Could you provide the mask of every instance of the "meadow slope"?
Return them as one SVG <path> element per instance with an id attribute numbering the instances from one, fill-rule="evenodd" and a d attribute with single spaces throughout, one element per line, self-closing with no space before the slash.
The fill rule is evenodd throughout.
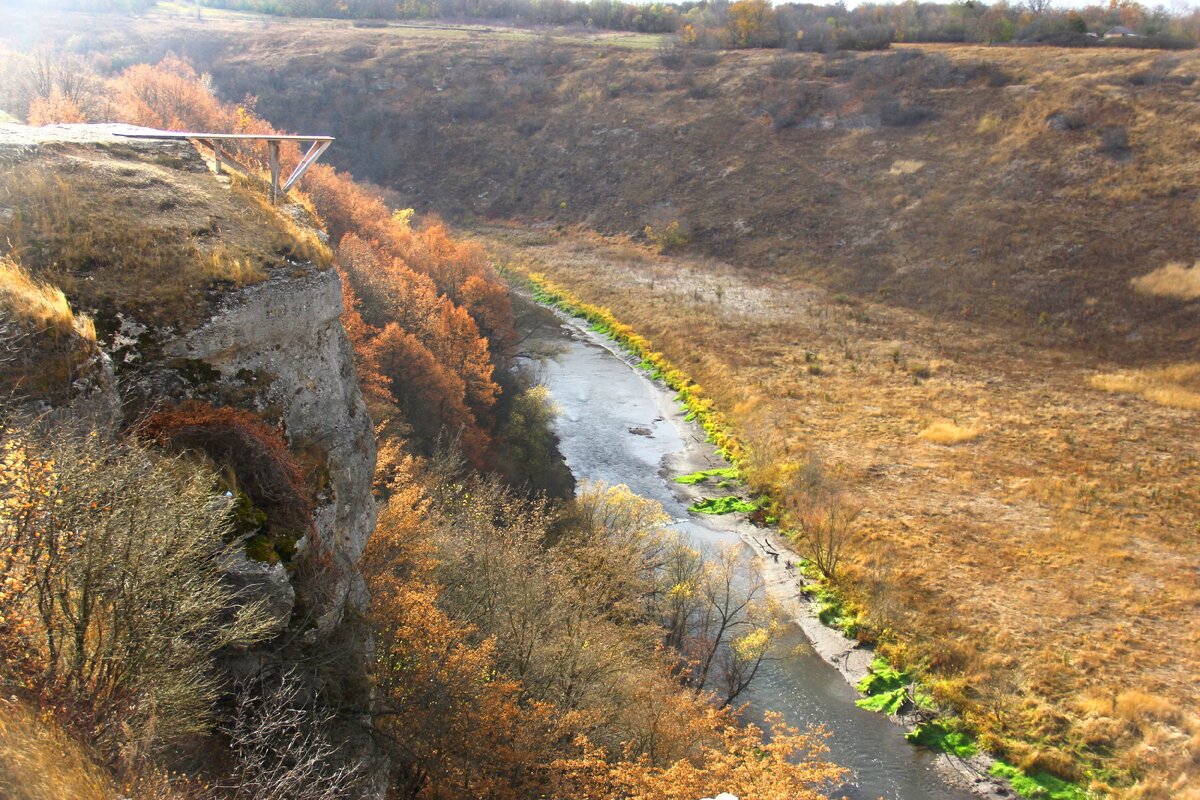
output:
<path id="1" fill-rule="evenodd" d="M 496 230 L 486 233 L 496 257 L 517 272 L 537 271 L 589 301 L 610 308 L 695 379 L 729 416 L 751 452 L 747 471 L 753 483 L 796 494 L 806 462 L 815 457 L 862 507 L 841 579 L 894 658 L 930 671 L 935 697 L 962 710 L 986 743 L 1028 766 L 1081 777 L 1080 764 L 1095 770 L 1096 788 L 1142 780 L 1127 796 L 1186 797 L 1200 731 L 1197 645 L 1196 530 L 1200 507 L 1194 488 L 1200 475 L 1199 422 L 1194 411 L 1096 387 L 1114 375 L 1088 357 L 1059 348 L 1036 348 L 969 324 L 852 299 L 792 279 L 762 284 L 756 272 L 712 260 L 666 258 L 623 242 Z"/>

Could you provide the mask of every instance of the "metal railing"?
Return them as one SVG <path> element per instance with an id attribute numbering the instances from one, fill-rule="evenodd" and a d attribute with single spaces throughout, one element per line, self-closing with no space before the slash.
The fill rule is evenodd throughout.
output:
<path id="1" fill-rule="evenodd" d="M 257 177 L 252 170 L 240 162 L 221 146 L 223 142 L 251 141 L 262 141 L 268 144 L 268 161 L 270 172 L 270 198 L 272 203 L 278 203 L 330 146 L 335 138 L 326 136 L 235 134 L 196 132 L 155 131 L 140 133 L 116 133 L 115 135 L 129 138 L 159 140 L 189 140 L 213 152 L 216 172 L 220 174 L 225 166 L 248 178 Z M 281 185 L 280 146 L 285 140 L 311 144 L 288 178 Z"/>

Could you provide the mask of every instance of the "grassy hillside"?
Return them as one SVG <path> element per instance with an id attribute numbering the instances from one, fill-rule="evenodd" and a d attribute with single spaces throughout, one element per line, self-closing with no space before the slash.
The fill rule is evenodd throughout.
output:
<path id="1" fill-rule="evenodd" d="M 1196 310 L 1179 295 L 1152 296 L 1132 290 L 1130 281 L 1173 263 L 1194 261 L 1197 172 L 1190 151 L 1196 136 L 1197 55 L 1062 51 L 1046 49 L 907 48 L 877 55 L 695 54 L 636 52 L 543 42 L 506 44 L 484 36 L 463 42 L 354 34 L 289 50 L 248 48 L 213 61 L 214 76 L 230 97 L 256 93 L 261 112 L 288 125 L 322 128 L 343 137 L 343 165 L 397 192 L 399 202 L 466 221 L 512 217 L 639 235 L 677 222 L 688 249 L 765 273 L 805 278 L 831 289 L 930 312 L 1003 325 L 1039 343 L 1086 346 L 1129 364 L 1194 347 Z M 288 73 L 315 76 L 305 81 L 287 81 Z M 264 67 L 272 72 L 266 88 L 259 81 Z"/>
<path id="2" fill-rule="evenodd" d="M 1132 290 L 1132 280 L 1177 262 L 1192 265 L 1200 177 L 1192 159 L 1200 54 L 1055 49 L 913 46 L 878 54 L 696 53 L 632 47 L 604 35 L 535 35 L 533 31 L 456 25 L 400 25 L 359 30 L 344 21 L 264 19 L 226 12 L 170 17 L 170 35 L 161 17 L 97 19 L 67 13 L 35 30 L 69 41 L 85 59 L 98 52 L 109 66 L 175 51 L 209 72 L 229 100 L 256 96 L 258 112 L 282 127 L 336 134 L 341 143 L 329 156 L 341 167 L 396 192 L 396 203 L 458 219 L 514 218 L 638 235 L 677 222 L 691 250 L 776 275 L 802 277 L 831 289 L 935 313 L 1009 326 L 1016 336 L 1086 347 L 1127 363 L 1156 359 L 1196 345 L 1188 282 L 1157 295 Z"/>
<path id="3" fill-rule="evenodd" d="M 630 48 L 606 35 L 546 35 L 513 29 L 438 25 L 359 29 L 337 21 L 282 21 L 206 11 L 202 21 L 175 15 L 165 36 L 162 17 L 93 21 L 74 15 L 45 25 L 83 53 L 104 52 L 111 62 L 178 52 L 212 73 L 221 92 L 230 99 L 255 96 L 259 112 L 280 126 L 336 134 L 335 164 L 397 192 L 397 202 L 462 220 L 518 218 L 635 234 L 677 223 L 692 251 L 898 305 L 1014 327 L 1015 335 L 1092 348 L 1131 364 L 1195 346 L 1194 309 L 1175 291 L 1160 297 L 1132 291 L 1130 281 L 1178 261 L 1191 264 L 1200 176 L 1190 153 L 1197 134 L 1200 54 L 1019 48 L 912 46 L 877 54 L 712 53 Z"/>

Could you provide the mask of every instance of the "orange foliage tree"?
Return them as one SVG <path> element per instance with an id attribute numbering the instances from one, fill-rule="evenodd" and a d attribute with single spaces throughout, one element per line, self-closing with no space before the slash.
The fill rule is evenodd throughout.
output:
<path id="1" fill-rule="evenodd" d="M 445 464 L 426 469 L 411 456 L 397 458 L 385 466 L 389 496 L 362 561 L 372 596 L 371 619 L 377 642 L 376 683 L 382 699 L 376 724 L 393 745 L 398 769 L 393 783 L 397 796 L 423 798 L 642 798 L 690 800 L 723 791 L 761 800 L 816 800 L 822 789 L 842 778 L 843 771 L 825 761 L 819 733 L 801 734 L 773 721 L 770 743 L 756 727 L 739 725 L 732 714 L 679 685 L 653 656 L 643 657 L 638 627 L 612 622 L 607 606 L 638 604 L 639 588 L 616 580 L 597 587 L 594 568 L 583 585 L 570 574 L 569 561 L 544 548 L 554 517 L 544 505 L 523 503 L 495 484 L 445 473 Z"/>
<path id="2" fill-rule="evenodd" d="M 417 230 L 405 218 L 394 217 L 382 199 L 327 165 L 317 165 L 308 172 L 302 187 L 338 245 L 340 273 L 352 289 L 344 306 L 359 368 L 367 370 L 366 385 L 375 412 L 389 413 L 402 408 L 408 420 L 421 419 L 420 435 L 428 448 L 443 431 L 458 438 L 473 463 L 483 465 L 491 462 L 491 415 L 500 389 L 494 378 L 496 365 L 506 365 L 515 339 L 512 310 L 506 289 L 478 246 L 455 241 L 439 220 Z M 207 79 L 179 58 L 169 56 L 156 65 L 141 64 L 130 67 L 106 85 L 111 107 L 123 122 L 159 128 L 269 134 L 279 132 L 253 113 L 252 98 L 237 106 L 216 98 Z M 33 107 L 40 123 L 83 121 L 83 111 L 63 98 L 36 98 Z M 379 375 L 371 364 L 388 350 L 393 368 L 406 367 L 434 377 L 432 385 L 413 390 L 410 374 Z M 237 153 L 250 164 L 265 162 L 265 144 L 238 144 Z M 285 142 L 280 153 L 285 171 L 300 160 L 299 146 Z M 394 330 L 380 339 L 391 323 L 410 336 L 402 337 Z"/>

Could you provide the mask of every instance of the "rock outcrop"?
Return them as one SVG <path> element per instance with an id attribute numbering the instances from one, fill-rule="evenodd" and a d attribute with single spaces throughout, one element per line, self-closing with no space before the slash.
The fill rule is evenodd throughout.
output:
<path id="1" fill-rule="evenodd" d="M 352 353 L 340 320 L 342 305 L 340 281 L 335 271 L 325 269 L 296 278 L 286 275 L 231 293 L 207 322 L 164 343 L 161 357 L 144 368 L 144 374 L 178 371 L 173 365 L 185 364 L 194 371 L 199 363 L 217 371 L 201 383 L 204 396 L 225 392 L 258 411 L 276 410 L 292 446 L 319 452 L 327 479 L 314 517 L 321 546 L 333 555 L 335 579 L 329 597 L 319 598 L 318 628 L 325 633 L 339 622 L 348 604 L 357 609 L 365 608 L 366 592 L 355 568 L 375 523 L 375 508 L 371 493 L 375 456 L 373 429 L 355 379 Z"/>
<path id="2" fill-rule="evenodd" d="M 334 692 L 339 706 L 359 709 L 336 722 L 347 757 L 360 761 L 375 788 L 364 796 L 382 796 L 385 761 L 372 741 L 367 674 L 370 641 L 360 622 L 369 597 L 357 566 L 377 515 L 371 491 L 375 462 L 374 430 L 358 387 L 351 348 L 341 323 L 342 297 L 339 275 L 327 265 L 296 258 L 286 239 L 291 233 L 311 244 L 325 235 L 300 207 L 286 208 L 286 219 L 268 207 L 241 208 L 249 190 L 232 188 L 229 179 L 212 173 L 190 142 L 119 139 L 129 126 L 72 125 L 35 128 L 0 123 L 0 168 L 11 176 L 50 175 L 45 184 L 90 221 L 102 214 L 137 231 L 130 239 L 183 242 L 179 257 L 162 259 L 161 283 L 179 287 L 164 292 L 152 271 L 128 295 L 87 294 L 89 284 L 123 277 L 120 251 L 93 275 L 88 265 L 71 276 L 84 290 L 67 294 L 76 310 L 96 318 L 97 339 L 66 400 L 31 397 L 31 410 L 63 425 L 107 428 L 113 435 L 159 408 L 194 400 L 252 411 L 281 428 L 290 450 L 304 466 L 313 500 L 313 524 L 297 543 L 291 562 L 255 560 L 249 550 L 228 560 L 227 577 L 249 601 L 260 601 L 275 620 L 277 637 L 257 651 L 232 653 L 224 667 L 237 678 L 265 669 L 295 673 L 297 662 L 325 659 L 322 674 L 308 677 L 309 690 Z M 249 253 L 264 264 L 251 281 L 208 279 L 191 264 L 196 281 L 178 281 L 188 259 L 241 258 Z M 0 194 L 0 213 L 19 216 L 29 207 L 9 206 Z M 257 241 L 256 219 L 274 223 Z M 105 196 L 96 197 L 95 186 L 109 187 Z M 176 305 L 164 313 L 162 296 Z"/>

